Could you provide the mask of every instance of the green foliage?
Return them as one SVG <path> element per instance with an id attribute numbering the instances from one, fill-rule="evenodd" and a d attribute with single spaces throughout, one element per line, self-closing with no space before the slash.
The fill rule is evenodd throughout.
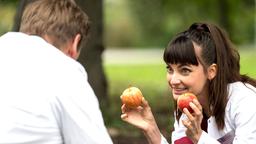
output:
<path id="1" fill-rule="evenodd" d="M 1 17 L 0 24 L 0 35 L 1 35 L 6 32 L 11 30 L 13 23 L 15 12 L 15 8 L 17 4 L 17 0 L 8 1 L 6 0 L 0 0 L 0 19 Z"/>
<path id="2" fill-rule="evenodd" d="M 108 46 L 131 46 L 131 44 L 138 45 L 139 45 L 141 37 L 141 32 L 139 27 L 134 22 L 134 18 L 129 11 L 127 6 L 126 5 L 125 1 L 121 0 L 122 1 L 117 1 L 105 0 L 104 3 L 105 8 L 104 13 L 104 24 L 105 28 L 104 26 L 105 33 L 104 31 L 105 44 Z"/>
<path id="3" fill-rule="evenodd" d="M 224 0 L 220 1 L 212 0 L 199 0 L 195 1 L 179 0 L 126 0 L 117 1 L 111 0 L 106 0 L 105 15 L 105 19 L 107 22 L 105 26 L 106 31 L 105 36 L 107 40 L 106 43 L 108 47 L 164 47 L 174 35 L 188 27 L 191 23 L 199 21 L 207 21 L 215 23 L 226 29 L 234 43 L 241 45 L 242 44 L 253 43 L 255 35 L 255 2 L 248 0 Z M 126 16 L 122 14 L 126 12 Z M 116 32 L 112 30 L 116 28 Z"/>
<path id="4" fill-rule="evenodd" d="M 0 5 L 5 5 L 16 6 L 17 5 L 19 0 L 0 0 Z"/>
<path id="5" fill-rule="evenodd" d="M 211 0 L 198 0 L 196 1 L 178 0 L 109 0 L 104 0 L 104 36 L 106 47 L 140 47 L 144 48 L 165 47 L 172 37 L 177 33 L 184 30 L 186 28 L 192 23 L 198 21 L 208 21 L 216 23 L 225 28 L 233 41 L 237 44 L 252 44 L 255 39 L 255 1 L 249 0 L 225 0 L 221 1 Z M 19 2 L 18 0 L 0 0 L 0 15 L 1 19 L 0 24 L 0 35 L 10 30 L 11 30 L 16 9 Z M 225 2 L 227 5 L 227 12 L 223 13 L 220 8 Z"/>

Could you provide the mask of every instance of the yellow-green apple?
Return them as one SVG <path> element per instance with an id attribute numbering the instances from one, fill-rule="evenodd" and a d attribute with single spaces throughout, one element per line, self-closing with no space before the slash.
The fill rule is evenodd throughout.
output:
<path id="1" fill-rule="evenodd" d="M 128 107 L 131 108 L 135 108 L 141 105 L 142 100 L 143 96 L 142 93 L 139 88 L 135 87 L 130 87 L 126 89 L 125 89 L 120 97 L 123 104 L 124 104 Z"/>

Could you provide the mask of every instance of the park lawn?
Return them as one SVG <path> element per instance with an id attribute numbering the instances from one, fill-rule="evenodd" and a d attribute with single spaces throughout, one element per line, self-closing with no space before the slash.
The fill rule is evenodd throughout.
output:
<path id="1" fill-rule="evenodd" d="M 240 61 L 241 71 L 239 71 L 243 74 L 246 74 L 256 79 L 256 50 L 243 50 L 241 51 L 240 52 Z"/>

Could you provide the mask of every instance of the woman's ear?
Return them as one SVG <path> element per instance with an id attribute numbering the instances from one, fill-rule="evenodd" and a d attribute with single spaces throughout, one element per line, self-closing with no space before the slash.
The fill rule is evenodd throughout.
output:
<path id="1" fill-rule="evenodd" d="M 215 64 L 210 65 L 207 70 L 208 76 L 209 81 L 210 80 L 214 79 L 215 75 L 216 77 L 217 71 L 217 64 L 213 63 Z"/>
<path id="2" fill-rule="evenodd" d="M 70 57 L 74 59 L 78 59 L 80 52 L 78 49 L 78 46 L 81 39 L 81 35 L 79 34 L 78 34 L 70 41 L 70 45 L 68 49 L 68 53 L 67 53 Z"/>

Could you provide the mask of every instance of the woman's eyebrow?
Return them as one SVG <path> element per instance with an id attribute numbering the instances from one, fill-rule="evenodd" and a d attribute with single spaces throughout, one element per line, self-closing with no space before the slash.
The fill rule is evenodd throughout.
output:
<path id="1" fill-rule="evenodd" d="M 178 68 L 180 68 L 184 66 L 186 66 L 190 67 L 190 64 L 178 64 Z"/>

